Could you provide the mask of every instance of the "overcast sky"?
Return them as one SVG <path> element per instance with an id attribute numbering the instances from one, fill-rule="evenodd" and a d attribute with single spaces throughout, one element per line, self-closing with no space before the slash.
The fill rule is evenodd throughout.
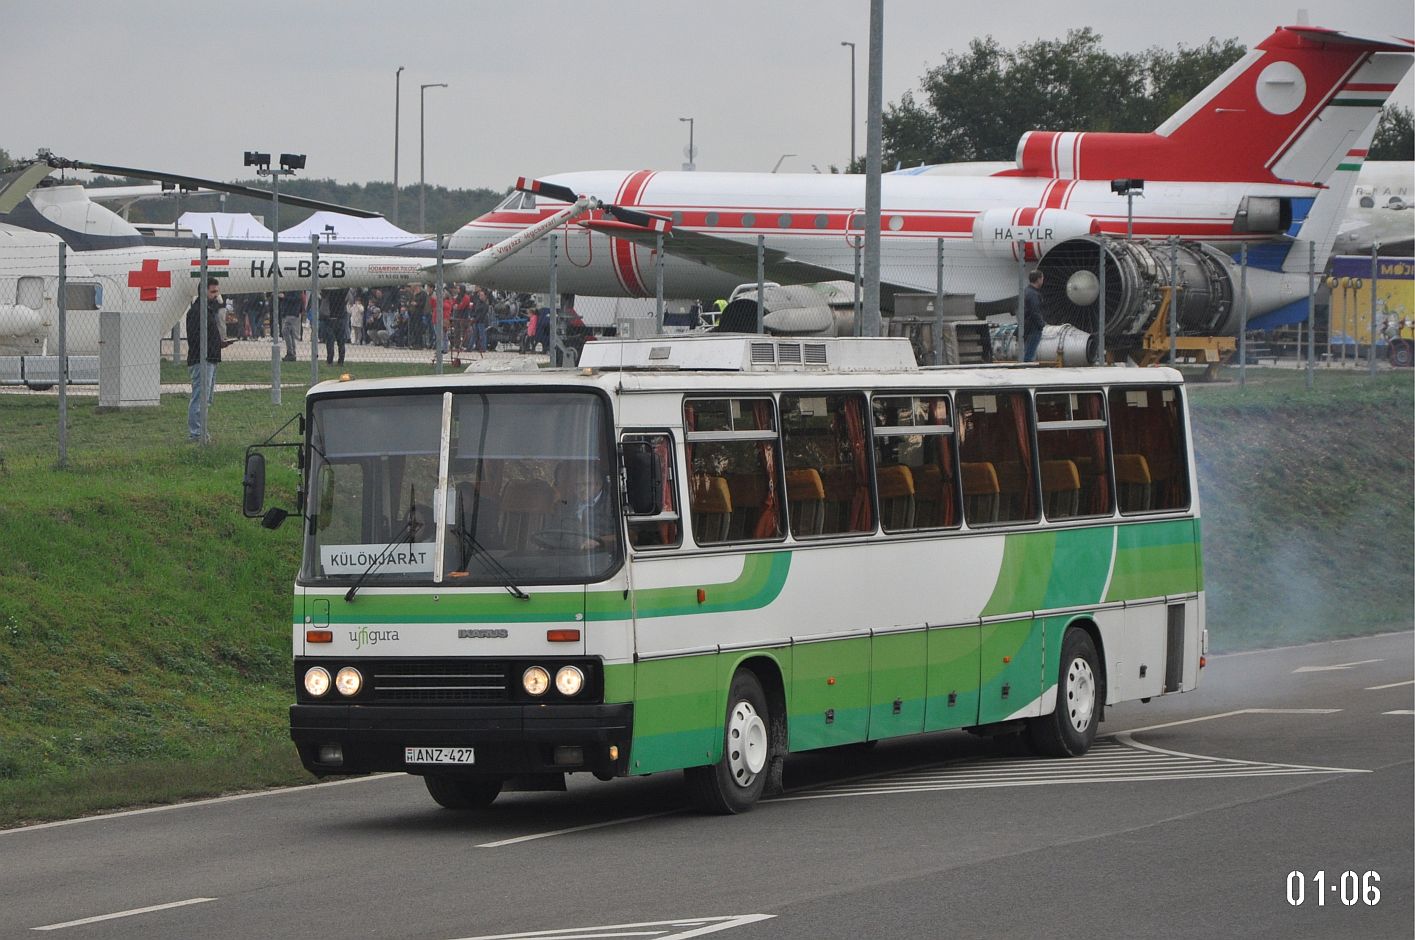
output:
<path id="1" fill-rule="evenodd" d="M 0 146 L 21 157 L 43 146 L 70 158 L 225 179 L 250 177 L 240 163 L 244 149 L 307 153 L 307 175 L 356 183 L 393 178 L 395 70 L 403 64 L 399 182 L 416 183 L 419 175 L 419 84 L 448 82 L 426 92 L 426 177 L 428 184 L 505 189 L 518 177 L 581 169 L 679 168 L 693 116 L 698 169 L 767 171 L 785 154 L 782 172 L 845 164 L 850 154 L 850 52 L 841 41 L 857 42 L 858 152 L 864 154 L 869 0 L 456 0 L 452 2 L 201 0 L 131 0 L 105 5 L 54 0 L 3 0 L 4 53 L 0 55 Z M 1309 23 L 1367 35 L 1415 37 L 1411 0 L 1288 3 L 1269 0 L 1186 0 L 1165 3 L 885 0 L 883 100 L 895 101 L 946 53 L 988 33 L 1007 47 L 1090 25 L 1113 52 L 1198 45 L 1213 36 L 1253 45 L 1306 9 Z M 1410 76 L 1396 92 L 1410 106 Z"/>

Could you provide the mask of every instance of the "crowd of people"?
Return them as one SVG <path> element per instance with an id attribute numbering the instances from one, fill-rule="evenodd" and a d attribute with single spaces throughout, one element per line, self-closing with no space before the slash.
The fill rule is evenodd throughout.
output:
<path id="1" fill-rule="evenodd" d="M 439 314 L 434 290 L 425 284 L 321 291 L 316 321 L 328 362 L 344 362 L 346 344 L 432 350 L 437 346 Z M 524 352 L 547 344 L 549 323 L 537 315 L 532 295 L 495 291 L 468 284 L 453 284 L 445 287 L 440 316 L 443 352 L 484 352 L 498 343 L 515 342 Z M 285 360 L 294 360 L 309 314 L 309 292 L 293 291 L 280 293 L 277 324 L 269 325 L 269 295 L 256 293 L 227 299 L 226 333 L 230 339 L 263 339 L 269 330 L 278 330 L 285 344 Z"/>

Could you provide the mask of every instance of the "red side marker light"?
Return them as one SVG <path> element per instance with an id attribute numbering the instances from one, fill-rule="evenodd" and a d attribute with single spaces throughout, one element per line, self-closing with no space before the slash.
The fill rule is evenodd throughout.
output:
<path id="1" fill-rule="evenodd" d="M 1006 664 L 1011 662 L 1011 656 L 1009 655 L 1002 658 L 1003 663 Z"/>
<path id="2" fill-rule="evenodd" d="M 550 642 L 578 642 L 581 637 L 581 631 L 578 629 L 551 629 L 547 631 L 547 640 Z"/>
<path id="3" fill-rule="evenodd" d="M 831 686 L 835 685 L 837 680 L 832 676 L 827 678 L 827 685 Z"/>
<path id="4" fill-rule="evenodd" d="M 333 639 L 333 630 L 306 630 L 306 641 L 309 643 L 331 643 Z"/>
<path id="5" fill-rule="evenodd" d="M 697 600 L 698 604 L 703 604 L 706 599 L 706 593 L 704 589 L 699 588 L 696 592 Z"/>
<path id="6" fill-rule="evenodd" d="M 1206 667 L 1206 656 L 1201 656 L 1199 662 L 1199 666 L 1202 670 L 1202 668 Z"/>

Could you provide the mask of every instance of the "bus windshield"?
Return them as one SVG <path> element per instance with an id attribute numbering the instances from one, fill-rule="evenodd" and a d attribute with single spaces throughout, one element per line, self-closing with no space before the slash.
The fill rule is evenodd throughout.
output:
<path id="1" fill-rule="evenodd" d="M 518 587 L 528 584 L 581 583 L 601 579 L 616 567 L 622 555 L 621 525 L 607 406 L 595 393 L 516 389 L 334 397 L 314 401 L 310 412 L 310 488 L 302 580 L 307 583 Z"/>

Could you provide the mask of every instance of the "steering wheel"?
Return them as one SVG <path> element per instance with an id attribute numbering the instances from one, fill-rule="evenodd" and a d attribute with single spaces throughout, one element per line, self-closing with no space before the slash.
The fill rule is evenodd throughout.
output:
<path id="1" fill-rule="evenodd" d="M 530 535 L 530 541 L 538 547 L 555 550 L 577 550 L 592 547 L 600 547 L 600 541 L 579 530 L 560 528 L 547 528 Z"/>

